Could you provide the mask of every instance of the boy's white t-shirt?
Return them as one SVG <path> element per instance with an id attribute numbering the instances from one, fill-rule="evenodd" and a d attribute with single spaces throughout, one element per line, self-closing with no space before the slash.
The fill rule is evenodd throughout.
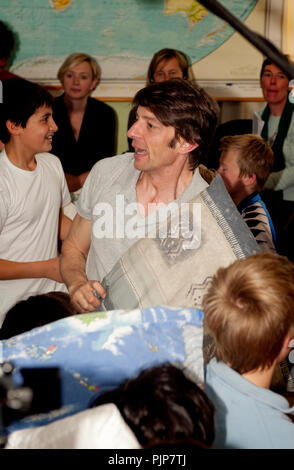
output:
<path id="1" fill-rule="evenodd" d="M 37 165 L 35 170 L 31 171 L 22 170 L 11 163 L 4 149 L 0 154 L 0 258 L 11 261 L 26 262 L 45 260 L 56 257 L 58 253 L 58 234 L 60 209 L 70 202 L 70 196 L 61 164 L 58 158 L 48 153 L 36 154 Z M 17 302 L 27 298 L 31 295 L 35 295 L 52 291 L 66 291 L 66 286 L 46 278 L 34 278 L 32 279 L 0 280 L 0 326 L 2 325 L 6 312 Z"/>

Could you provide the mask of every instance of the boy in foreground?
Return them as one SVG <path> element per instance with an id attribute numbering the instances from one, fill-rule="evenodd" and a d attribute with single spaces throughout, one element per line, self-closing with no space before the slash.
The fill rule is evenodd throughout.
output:
<path id="1" fill-rule="evenodd" d="M 273 164 L 273 152 L 269 146 L 259 135 L 249 134 L 227 136 L 222 138 L 220 148 L 221 152 L 220 163 L 217 172 L 221 175 L 225 185 L 230 195 L 237 207 L 260 247 L 261 251 L 276 251 L 276 233 L 269 213 L 259 193 L 263 187 L 265 182 L 269 175 Z"/>
<path id="2" fill-rule="evenodd" d="M 207 366 L 205 385 L 205 390 L 215 407 L 215 435 L 214 448 L 236 448 L 240 449 L 267 448 L 294 448 L 294 424 L 286 414 L 294 414 L 294 408 L 289 408 L 289 404 L 285 398 L 269 389 L 275 367 L 289 355 L 289 343 L 294 337 L 294 264 L 284 257 L 274 253 L 260 253 L 238 261 L 225 268 L 220 268 L 214 276 L 203 302 L 206 324 L 214 339 L 216 346 L 216 355 Z"/>
<path id="3" fill-rule="evenodd" d="M 62 168 L 58 158 L 49 153 L 52 146 L 52 137 L 57 128 L 52 116 L 53 99 L 49 93 L 38 85 L 19 79 L 11 79 L 3 83 L 3 103 L 0 103 L 0 139 L 5 144 L 5 148 L 0 154 L 0 327 L 3 322 L 6 312 L 17 302 L 30 296 L 53 291 L 67 291 L 59 272 L 58 239 L 64 240 L 72 223 L 63 213 L 62 208 L 70 202 L 70 197 Z"/>

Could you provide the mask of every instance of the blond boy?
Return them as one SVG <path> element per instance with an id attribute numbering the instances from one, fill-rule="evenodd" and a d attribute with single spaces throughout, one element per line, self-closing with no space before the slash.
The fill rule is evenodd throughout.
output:
<path id="1" fill-rule="evenodd" d="M 290 351 L 289 344 L 294 337 L 294 264 L 284 257 L 274 253 L 260 253 L 244 259 L 238 260 L 228 267 L 219 269 L 213 278 L 203 302 L 203 307 L 206 323 L 214 339 L 216 346 L 216 355 L 207 366 L 205 384 L 205 390 L 216 409 L 215 419 L 216 437 L 214 443 L 215 448 L 294 448 L 294 424 L 286 414 L 294 414 L 294 408 L 290 408 L 287 399 L 269 389 L 274 371 L 277 364 L 286 358 Z"/>

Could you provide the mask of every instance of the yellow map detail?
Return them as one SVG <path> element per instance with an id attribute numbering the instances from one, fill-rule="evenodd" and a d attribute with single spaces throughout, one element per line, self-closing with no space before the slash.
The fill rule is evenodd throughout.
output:
<path id="1" fill-rule="evenodd" d="M 71 0 L 51 0 L 52 7 L 56 10 L 61 10 L 66 8 L 71 2 Z"/>
<path id="2" fill-rule="evenodd" d="M 166 0 L 165 15 L 179 13 L 183 12 L 188 18 L 190 24 L 190 28 L 193 28 L 195 24 L 199 22 L 209 11 L 201 5 L 198 1 L 194 0 Z"/>

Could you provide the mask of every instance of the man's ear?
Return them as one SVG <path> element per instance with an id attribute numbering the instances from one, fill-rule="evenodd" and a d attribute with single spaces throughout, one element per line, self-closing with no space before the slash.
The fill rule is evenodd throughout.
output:
<path id="1" fill-rule="evenodd" d="M 188 142 L 181 138 L 179 140 L 179 152 L 183 154 L 186 154 L 191 152 L 200 145 L 195 142 L 193 143 L 188 143 Z"/>
<path id="2" fill-rule="evenodd" d="M 6 122 L 6 126 L 10 135 L 18 135 L 23 131 L 23 127 L 19 124 L 17 124 L 11 121 L 12 120 L 7 120 Z"/>

